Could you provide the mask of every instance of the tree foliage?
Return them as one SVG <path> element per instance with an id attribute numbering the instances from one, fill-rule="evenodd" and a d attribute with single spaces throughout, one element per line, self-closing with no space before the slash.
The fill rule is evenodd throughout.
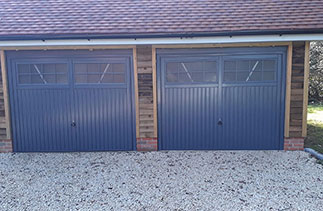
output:
<path id="1" fill-rule="evenodd" d="M 321 102 L 323 101 L 323 42 L 311 42 L 310 51 L 310 64 L 309 85 L 309 99 L 310 101 Z"/>

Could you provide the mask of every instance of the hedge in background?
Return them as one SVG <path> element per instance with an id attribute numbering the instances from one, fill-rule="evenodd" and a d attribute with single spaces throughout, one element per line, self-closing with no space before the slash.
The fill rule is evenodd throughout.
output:
<path id="1" fill-rule="evenodd" d="M 309 86 L 309 101 L 312 102 L 316 103 L 321 102 L 323 101 L 323 42 L 311 42 L 310 55 L 310 65 Z"/>

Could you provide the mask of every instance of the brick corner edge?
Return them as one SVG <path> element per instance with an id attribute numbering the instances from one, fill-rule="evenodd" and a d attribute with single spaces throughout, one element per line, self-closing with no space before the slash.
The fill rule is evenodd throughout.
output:
<path id="1" fill-rule="evenodd" d="M 158 149 L 158 141 L 156 137 L 152 138 L 137 138 L 137 142 L 136 147 L 137 145 L 137 151 L 157 151 Z"/>
<path id="2" fill-rule="evenodd" d="M 299 138 L 285 138 L 284 141 L 284 150 L 287 151 L 301 151 L 299 150 L 303 151 L 304 149 L 304 139 L 306 138 L 301 137 Z"/>
<path id="3" fill-rule="evenodd" d="M 13 152 L 12 144 L 12 140 L 8 139 L 0 139 L 0 153 L 8 153 Z"/>

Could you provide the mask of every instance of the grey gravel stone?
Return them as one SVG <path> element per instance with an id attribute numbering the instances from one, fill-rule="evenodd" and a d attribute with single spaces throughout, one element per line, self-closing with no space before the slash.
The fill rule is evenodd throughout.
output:
<path id="1" fill-rule="evenodd" d="M 323 210 L 323 166 L 318 164 L 306 152 L 263 151 L 172 151 L 170 152 L 113 152 L 91 153 L 38 153 L 0 154 L 0 210 Z"/>

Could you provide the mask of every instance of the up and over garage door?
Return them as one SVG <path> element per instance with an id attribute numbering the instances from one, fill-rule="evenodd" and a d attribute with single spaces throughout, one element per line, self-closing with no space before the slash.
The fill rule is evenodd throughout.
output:
<path id="1" fill-rule="evenodd" d="M 73 51 L 28 51 L 8 52 L 8 73 L 14 146 L 15 152 L 77 151 L 126 150 L 133 150 L 135 145 L 134 138 L 134 110 L 132 82 L 132 51 L 128 50 L 103 51 Z"/>
<path id="2" fill-rule="evenodd" d="M 171 50 L 161 49 L 157 51 L 158 117 L 158 127 L 159 149 L 164 150 L 244 149 L 283 149 L 283 137 L 286 49 L 282 47 L 271 47 L 269 48 L 237 48 L 181 50 Z M 20 152 L 37 151 L 90 151 L 113 150 L 135 150 L 134 94 L 132 87 L 132 50 L 116 50 L 114 51 L 28 51 L 8 52 L 8 72 L 14 151 Z"/>
<path id="3" fill-rule="evenodd" d="M 235 149 L 283 149 L 283 136 L 285 83 L 286 48 L 280 47 L 271 47 L 269 48 L 233 48 L 194 50 L 183 49 L 171 50 L 161 49 L 157 51 L 158 71 L 158 108 L 159 138 L 159 150 L 197 150 L 220 149 L 228 150 Z"/>

